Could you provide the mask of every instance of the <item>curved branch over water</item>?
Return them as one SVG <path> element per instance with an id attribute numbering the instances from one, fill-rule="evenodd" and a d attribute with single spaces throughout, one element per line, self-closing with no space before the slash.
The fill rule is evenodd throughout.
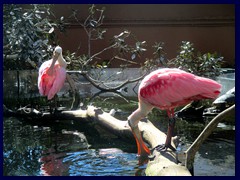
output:
<path id="1" fill-rule="evenodd" d="M 141 75 L 141 76 L 134 79 L 129 79 L 125 80 L 118 85 L 116 86 L 112 86 L 106 85 L 106 82 L 102 81 L 100 81 L 96 80 L 89 75 L 87 71 L 66 71 L 70 74 L 73 73 L 77 73 L 81 75 L 93 85 L 93 86 L 102 91 L 116 91 L 120 89 L 126 85 L 130 83 L 133 83 L 138 81 L 142 79 L 146 74 Z"/>

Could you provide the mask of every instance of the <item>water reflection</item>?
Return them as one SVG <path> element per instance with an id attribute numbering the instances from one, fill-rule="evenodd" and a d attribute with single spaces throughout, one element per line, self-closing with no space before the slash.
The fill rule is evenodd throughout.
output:
<path id="1" fill-rule="evenodd" d="M 126 153 L 119 149 L 115 148 L 110 148 L 106 149 L 92 149 L 84 150 L 77 152 L 70 152 L 66 153 L 52 154 L 45 156 L 41 158 L 41 162 L 45 162 L 41 167 L 41 175 L 53 175 L 84 176 L 114 176 L 125 175 L 132 176 L 138 167 L 136 167 L 137 162 L 135 153 Z"/>
<path id="2" fill-rule="evenodd" d="M 58 153 L 52 148 L 42 151 L 42 155 L 39 161 L 41 164 L 42 162 L 40 170 L 40 175 L 49 176 L 63 176 L 68 175 L 68 171 L 69 163 L 63 163 L 63 159 L 66 155 L 66 152 Z"/>
<path id="3" fill-rule="evenodd" d="M 231 140 L 226 141 L 225 139 L 217 140 L 212 139 L 207 141 L 202 145 L 202 146 L 199 151 L 196 155 L 195 159 L 194 168 L 198 170 L 194 172 L 196 176 L 202 176 L 206 175 L 206 171 L 207 171 L 211 172 L 211 176 L 230 176 L 235 175 L 235 142 Z"/>
<path id="4" fill-rule="evenodd" d="M 145 166 L 139 166 L 137 157 L 135 152 L 125 152 L 118 148 L 98 148 L 97 146 L 105 147 L 105 144 L 97 145 L 93 148 L 89 149 L 87 148 L 91 147 L 83 136 L 80 136 L 75 130 L 73 134 L 67 133 L 72 131 L 61 130 L 62 126 L 57 124 L 53 125 L 56 127 L 47 127 L 35 126 L 24 124 L 16 118 L 4 118 L 4 175 L 11 176 L 32 176 L 36 175 L 45 176 L 89 176 L 93 175 L 98 176 L 103 176 L 107 175 L 116 176 L 123 176 L 127 175 L 131 176 L 138 175 L 144 175 Z M 103 143 L 98 137 L 94 140 L 102 144 Z M 115 146 L 110 144 L 106 146 Z M 124 147 L 126 145 L 122 143 Z M 109 143 L 105 140 L 107 144 Z"/>

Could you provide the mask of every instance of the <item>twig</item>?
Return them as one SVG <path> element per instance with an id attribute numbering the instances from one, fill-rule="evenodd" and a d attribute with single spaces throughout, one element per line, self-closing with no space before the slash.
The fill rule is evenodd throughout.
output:
<path id="1" fill-rule="evenodd" d="M 134 64 L 139 64 L 133 61 L 122 58 L 118 57 L 119 56 L 114 56 L 113 59 L 115 58 L 116 59 L 127 62 Z"/>
<path id="2" fill-rule="evenodd" d="M 93 59 L 95 57 L 107 50 L 112 48 L 116 46 L 118 44 L 116 43 L 112 44 L 114 45 L 109 46 L 98 52 L 91 56 L 84 64 L 84 66 L 91 62 Z"/>

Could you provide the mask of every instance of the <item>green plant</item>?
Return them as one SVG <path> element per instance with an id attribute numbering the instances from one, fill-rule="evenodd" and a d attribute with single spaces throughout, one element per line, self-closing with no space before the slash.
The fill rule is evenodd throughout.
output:
<path id="1" fill-rule="evenodd" d="M 201 52 L 196 52 L 194 48 L 192 43 L 188 41 L 182 41 L 182 44 L 181 44 L 179 53 L 176 58 L 173 59 L 168 62 L 168 65 L 176 67 L 192 73 L 198 75 L 208 77 L 214 77 L 220 74 L 220 68 L 224 58 L 216 53 L 206 53 L 202 54 Z"/>
<path id="2" fill-rule="evenodd" d="M 167 66 L 166 62 L 166 58 L 165 56 L 166 54 L 164 50 L 164 44 L 165 46 L 164 42 L 155 42 L 155 43 L 152 47 L 154 51 L 153 54 L 154 58 L 153 59 L 149 59 L 147 58 L 144 63 L 144 67 L 143 65 L 142 68 L 147 70 L 149 71 L 153 69 L 155 69 L 159 67 L 165 67 Z"/>
<path id="3" fill-rule="evenodd" d="M 55 39 L 54 28 L 59 26 L 55 23 L 48 17 L 53 14 L 50 10 L 50 5 L 39 4 L 29 5 L 24 8 L 24 6 L 17 4 L 3 4 L 3 34 L 4 56 L 4 64 L 3 66 L 5 70 L 24 69 L 32 69 L 38 67 L 45 60 L 49 58 L 52 53 L 53 47 L 49 44 L 53 44 Z"/>

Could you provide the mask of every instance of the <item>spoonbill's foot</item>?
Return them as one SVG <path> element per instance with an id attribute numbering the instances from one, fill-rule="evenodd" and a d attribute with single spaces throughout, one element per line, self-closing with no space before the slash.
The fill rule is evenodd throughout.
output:
<path id="1" fill-rule="evenodd" d="M 153 149 L 155 149 L 159 152 L 163 152 L 167 150 L 168 148 L 172 150 L 172 151 L 176 151 L 176 150 L 171 144 L 165 145 L 167 144 L 162 144 L 157 146 Z"/>
<path id="2" fill-rule="evenodd" d="M 150 154 L 149 156 L 148 154 L 148 158 L 150 161 L 154 160 L 155 156 L 156 158 L 156 155 Z"/>

